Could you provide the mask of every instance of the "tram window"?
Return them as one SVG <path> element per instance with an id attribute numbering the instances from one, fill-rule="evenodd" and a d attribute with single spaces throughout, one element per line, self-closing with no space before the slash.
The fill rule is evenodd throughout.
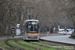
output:
<path id="1" fill-rule="evenodd" d="M 38 31 L 38 26 L 36 24 L 34 27 L 34 31 Z"/>
<path id="2" fill-rule="evenodd" d="M 31 26 L 30 31 L 33 31 L 33 26 Z"/>
<path id="3" fill-rule="evenodd" d="M 27 28 L 28 32 L 34 31 L 33 30 L 33 26 L 32 25 L 28 25 Z"/>
<path id="4" fill-rule="evenodd" d="M 31 25 L 29 25 L 28 28 L 31 28 Z"/>
<path id="5" fill-rule="evenodd" d="M 28 31 L 32 31 L 32 26 L 30 25 L 28 25 Z"/>
<path id="6" fill-rule="evenodd" d="M 38 25 L 28 25 L 27 28 L 27 32 L 36 32 L 34 33 L 38 32 Z"/>

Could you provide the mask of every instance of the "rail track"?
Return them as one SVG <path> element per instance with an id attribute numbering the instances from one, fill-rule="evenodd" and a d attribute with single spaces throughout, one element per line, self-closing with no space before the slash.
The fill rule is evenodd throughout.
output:
<path id="1" fill-rule="evenodd" d="M 15 40 L 15 42 L 19 44 L 20 45 L 21 45 L 31 48 L 35 50 L 42 50 L 38 48 L 36 48 L 32 47 L 34 46 L 30 46 L 23 44 L 19 43 L 18 40 Z"/>
<path id="2" fill-rule="evenodd" d="M 48 50 L 50 49 L 50 50 L 75 50 L 72 46 L 68 46 L 64 44 L 64 45 L 63 44 L 57 44 L 57 43 L 48 42 L 48 41 L 42 41 L 42 40 L 39 40 L 39 42 L 36 42 L 36 41 L 29 41 L 28 43 L 27 41 L 24 41 L 21 39 L 18 38 L 18 39 L 7 39 L 7 40 L 5 40 L 5 44 L 8 45 L 9 47 L 16 49 L 16 50 L 46 50 L 47 49 Z M 11 50 L 13 50 L 12 48 Z M 43 48 L 46 48 L 46 49 Z M 20 46 L 22 46 L 20 47 Z M 65 47 L 64 46 L 65 46 Z M 9 49 L 10 50 L 10 49 Z"/>
<path id="3" fill-rule="evenodd" d="M 19 50 L 25 50 L 25 49 L 17 47 L 8 43 L 9 40 L 6 40 L 5 43 L 6 44 L 11 47 L 16 48 Z"/>

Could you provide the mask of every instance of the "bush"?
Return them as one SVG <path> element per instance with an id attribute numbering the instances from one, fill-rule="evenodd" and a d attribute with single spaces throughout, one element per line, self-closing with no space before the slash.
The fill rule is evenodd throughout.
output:
<path id="1" fill-rule="evenodd" d="M 0 32 L 0 36 L 7 36 L 7 33 L 6 33 L 1 34 Z M 11 33 L 8 35 L 13 35 Z"/>
<path id="2" fill-rule="evenodd" d="M 71 37 L 75 37 L 75 33 L 73 33 L 72 32 Z"/>

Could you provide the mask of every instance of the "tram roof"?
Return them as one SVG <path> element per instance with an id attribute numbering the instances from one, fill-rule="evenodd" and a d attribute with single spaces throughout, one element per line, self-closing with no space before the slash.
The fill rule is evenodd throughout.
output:
<path id="1" fill-rule="evenodd" d="M 39 20 L 33 19 L 28 19 L 23 22 L 34 21 L 38 21 L 39 23 Z"/>

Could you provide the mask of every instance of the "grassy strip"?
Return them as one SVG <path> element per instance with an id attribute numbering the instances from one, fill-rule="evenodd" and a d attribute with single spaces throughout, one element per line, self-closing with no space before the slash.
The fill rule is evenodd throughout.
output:
<path id="1" fill-rule="evenodd" d="M 32 43 L 40 45 L 49 47 L 54 48 L 58 48 L 62 50 L 73 50 L 68 48 L 65 49 L 65 47 L 59 46 L 52 46 L 43 42 L 44 43 L 40 42 L 39 43 L 37 42 L 30 42 Z"/>
<path id="2" fill-rule="evenodd" d="M 52 45 L 56 46 L 60 46 L 59 45 L 54 43 L 44 42 L 40 41 L 40 43 L 44 43 L 50 45 L 54 46 Z"/>
<path id="3" fill-rule="evenodd" d="M 11 50 L 18 50 L 15 48 L 9 47 L 9 46 L 5 44 L 5 40 L 1 41 L 0 42 L 0 47 L 4 48 L 6 50 L 10 49 Z"/>
<path id="4" fill-rule="evenodd" d="M 51 47 L 52 46 L 44 43 L 42 43 L 38 42 L 40 43 L 36 42 L 30 42 L 32 43 L 40 45 L 45 46 Z"/>
<path id="5" fill-rule="evenodd" d="M 30 43 L 22 41 L 23 40 L 19 40 L 19 43 L 23 44 L 36 48 L 43 50 L 57 50 L 53 48 L 48 48 L 37 45 L 34 45 Z"/>
<path id="6" fill-rule="evenodd" d="M 24 46 L 18 44 L 13 41 L 17 39 L 19 43 L 27 45 L 38 49 L 45 50 L 58 50 L 56 49 L 52 47 L 53 48 L 48 48 L 41 46 L 29 43 L 22 40 L 22 38 L 15 38 L 13 39 L 8 41 L 11 45 L 16 46 L 20 48 L 24 48 L 26 50 L 34 50 L 34 49 Z M 5 40 L 1 41 L 0 42 L 0 47 L 4 48 L 6 50 L 10 49 L 11 50 L 19 50 L 15 48 L 10 48 L 9 46 L 5 44 Z M 46 44 L 46 41 L 44 45 L 43 43 L 45 42 L 41 43 L 43 42 L 39 43 L 41 42 L 34 42 L 32 43 L 37 43 L 38 45 L 38 43 L 45 46 L 47 45 L 48 47 L 52 45 L 50 45 Z M 70 50 L 72 49 L 67 49 L 62 48 L 62 49 L 59 50 Z"/>
<path id="7" fill-rule="evenodd" d="M 5 40 L 1 41 L 0 42 L 0 47 L 1 47 L 7 50 L 8 47 L 9 49 L 9 46 L 5 44 Z"/>
<path id="8" fill-rule="evenodd" d="M 50 45 L 51 46 L 52 44 L 52 47 L 59 48 L 63 48 L 69 50 L 75 49 L 70 47 L 71 46 L 66 46 L 62 44 L 58 44 L 46 42 L 42 42 L 42 41 L 39 43 Z"/>
<path id="9" fill-rule="evenodd" d="M 26 50 L 34 50 L 34 49 L 24 46 L 18 44 L 13 41 L 15 40 L 12 40 L 8 41 L 8 43 L 14 46 L 16 46 L 20 48 L 22 48 Z"/>

